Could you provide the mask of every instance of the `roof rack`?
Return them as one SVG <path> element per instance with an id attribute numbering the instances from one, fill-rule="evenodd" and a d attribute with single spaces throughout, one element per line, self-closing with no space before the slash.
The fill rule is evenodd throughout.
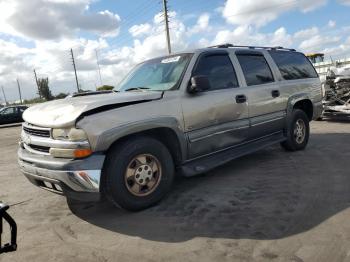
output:
<path id="1" fill-rule="evenodd" d="M 284 48 L 280 46 L 274 47 L 255 46 L 249 46 L 239 45 L 235 45 L 228 43 L 224 44 L 221 44 L 207 47 L 210 48 L 240 48 L 257 49 L 275 50 L 278 50 L 291 51 L 295 52 L 296 50 L 294 49 Z"/>

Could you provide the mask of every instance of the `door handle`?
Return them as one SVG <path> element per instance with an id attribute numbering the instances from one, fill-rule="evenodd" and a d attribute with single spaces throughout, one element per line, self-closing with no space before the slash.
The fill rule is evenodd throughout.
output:
<path id="1" fill-rule="evenodd" d="M 245 103 L 247 100 L 246 96 L 242 94 L 243 95 L 236 95 L 236 99 L 235 97 L 236 100 L 236 103 Z"/>
<path id="2" fill-rule="evenodd" d="M 272 90 L 271 93 L 272 97 L 275 98 L 280 96 L 280 94 L 279 90 Z"/>

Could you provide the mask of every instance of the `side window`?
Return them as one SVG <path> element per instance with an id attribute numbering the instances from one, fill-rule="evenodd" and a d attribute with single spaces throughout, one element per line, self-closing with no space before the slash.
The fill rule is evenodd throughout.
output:
<path id="1" fill-rule="evenodd" d="M 284 51 L 269 51 L 270 54 L 281 72 L 282 76 L 285 80 L 290 80 L 308 78 L 317 78 L 318 76 L 310 61 L 301 53 L 296 52 Z"/>
<path id="2" fill-rule="evenodd" d="M 15 108 L 11 107 L 9 108 L 4 109 L 1 113 L 4 115 L 8 115 L 15 114 Z"/>
<path id="3" fill-rule="evenodd" d="M 238 82 L 236 74 L 230 59 L 227 54 L 217 54 L 211 55 L 201 57 L 194 70 L 192 74 L 194 76 L 199 75 L 203 75 L 208 77 L 211 86 L 210 90 L 215 90 L 232 88 L 239 87 Z"/>
<path id="4" fill-rule="evenodd" d="M 241 66 L 243 72 L 248 86 L 264 84 L 272 82 L 274 82 L 274 79 L 270 68 L 266 60 L 263 55 L 257 54 L 238 54 L 237 57 Z"/>

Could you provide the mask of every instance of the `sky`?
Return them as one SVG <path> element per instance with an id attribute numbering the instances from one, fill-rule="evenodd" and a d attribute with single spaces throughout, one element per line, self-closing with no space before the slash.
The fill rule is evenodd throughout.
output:
<path id="1" fill-rule="evenodd" d="M 0 0 L 0 85 L 4 87 L 7 100 L 14 101 L 19 99 L 16 78 L 20 82 L 23 99 L 35 98 L 37 91 L 33 70 L 35 69 L 39 78 L 48 77 L 52 94 L 76 92 L 76 86 L 70 51 L 71 47 L 75 57 L 79 82 L 83 90 L 94 90 L 98 86 L 105 84 L 116 86 L 132 67 L 147 59 L 167 54 L 162 0 L 135 0 L 131 1 L 113 0 Z M 193 0 L 168 0 L 171 42 L 173 51 L 178 52 L 223 43 L 230 43 L 238 45 L 280 46 L 294 48 L 306 53 L 321 52 L 334 59 L 350 57 L 350 0 Z M 101 79 L 99 78 L 97 60 L 100 65 Z M 4 101 L 3 93 L 0 93 L 0 103 Z"/>

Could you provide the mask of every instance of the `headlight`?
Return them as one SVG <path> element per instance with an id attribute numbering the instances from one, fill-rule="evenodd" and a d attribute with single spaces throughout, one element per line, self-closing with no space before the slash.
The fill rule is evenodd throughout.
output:
<path id="1" fill-rule="evenodd" d="M 85 132 L 81 129 L 71 128 L 67 129 L 52 129 L 52 135 L 53 139 L 61 140 L 76 141 L 85 141 L 87 140 L 87 136 Z"/>

